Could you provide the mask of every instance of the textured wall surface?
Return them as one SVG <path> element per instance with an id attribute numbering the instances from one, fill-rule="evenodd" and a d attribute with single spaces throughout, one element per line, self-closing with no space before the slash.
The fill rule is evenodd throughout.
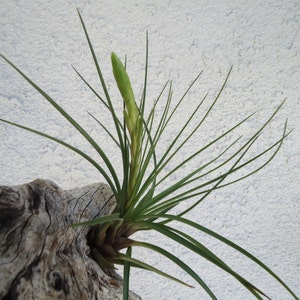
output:
<path id="1" fill-rule="evenodd" d="M 216 94 L 229 68 L 234 67 L 226 89 L 203 129 L 190 145 L 192 150 L 218 133 L 254 111 L 258 111 L 254 118 L 239 130 L 240 135 L 250 136 L 283 100 L 287 98 L 285 105 L 253 150 L 258 151 L 281 136 L 285 119 L 289 119 L 289 129 L 294 129 L 271 164 L 254 176 L 217 192 L 204 201 L 189 217 L 220 233 L 244 247 L 263 261 L 276 272 L 300 295 L 300 165 L 299 112 L 300 44 L 299 22 L 300 4 L 298 0 L 238 1 L 191 1 L 164 0 L 148 1 L 94 1 L 90 0 L 44 1 L 23 0 L 15 1 L 1 0 L 0 5 L 0 52 L 5 55 L 41 86 L 67 110 L 94 134 L 115 162 L 119 162 L 118 151 L 108 143 L 109 139 L 85 112 L 92 111 L 106 124 L 111 124 L 106 113 L 72 70 L 71 64 L 96 86 L 100 86 L 76 11 L 77 6 L 83 15 L 110 89 L 115 98 L 120 101 L 113 84 L 110 62 L 110 52 L 115 50 L 121 57 L 128 53 L 128 69 L 136 95 L 140 95 L 143 79 L 145 32 L 149 31 L 150 41 L 149 85 L 148 94 L 150 103 L 167 79 L 173 79 L 174 99 L 178 100 L 188 85 L 200 70 L 205 70 L 202 79 L 189 95 L 180 113 L 175 116 L 175 127 L 191 111 L 191 107 L 209 91 L 209 100 Z M 81 186 L 103 180 L 93 168 L 74 154 L 53 143 L 5 124 L 0 124 L 0 183 L 11 185 L 24 183 L 37 178 L 51 179 L 65 189 Z M 89 151 L 90 149 L 72 128 L 27 84 L 6 64 L 0 60 L 0 117 L 48 132 Z M 225 300 L 253 299 L 251 295 L 233 279 L 209 264 L 151 232 L 146 238 L 168 248 L 195 268 L 220 299 Z M 209 299 L 200 287 L 190 289 L 143 271 L 136 271 L 132 277 L 132 288 L 145 299 Z M 275 281 L 247 260 L 213 240 L 200 235 L 199 238 L 218 253 L 233 267 L 239 270 L 276 300 L 291 299 Z M 160 257 L 144 251 L 135 251 L 136 255 L 195 285 L 195 283 L 179 270 Z M 177 156 L 177 162 L 182 161 L 187 154 L 189 149 Z M 170 126 L 166 136 L 174 134 L 174 128 Z"/>

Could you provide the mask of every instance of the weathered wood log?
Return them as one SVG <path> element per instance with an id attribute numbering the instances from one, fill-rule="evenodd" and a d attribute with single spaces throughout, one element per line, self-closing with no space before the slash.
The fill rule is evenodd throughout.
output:
<path id="1" fill-rule="evenodd" d="M 90 227 L 70 227 L 74 223 L 89 220 L 98 216 L 108 214 L 113 210 L 115 203 L 112 193 L 108 186 L 104 184 L 96 184 L 68 191 L 64 191 L 51 181 L 38 179 L 30 183 L 19 186 L 0 186 L 0 299 L 27 299 L 68 299 L 72 300 L 83 299 L 122 299 L 122 278 L 115 272 L 107 273 L 92 259 L 87 239 Z M 131 293 L 131 299 L 142 299 L 138 296 Z"/>

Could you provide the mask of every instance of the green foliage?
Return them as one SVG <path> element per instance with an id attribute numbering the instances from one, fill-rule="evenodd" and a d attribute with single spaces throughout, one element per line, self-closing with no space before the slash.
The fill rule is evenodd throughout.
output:
<path id="1" fill-rule="evenodd" d="M 209 287 L 194 270 L 179 258 L 159 246 L 129 238 L 136 232 L 144 230 L 153 230 L 183 246 L 212 263 L 235 278 L 258 299 L 268 298 L 265 293 L 245 279 L 199 241 L 172 225 L 174 221 L 187 225 L 216 239 L 233 248 L 258 265 L 272 276 L 296 299 L 298 298 L 283 281 L 265 265 L 255 257 L 242 248 L 218 234 L 184 217 L 186 213 L 195 208 L 213 191 L 237 182 L 257 172 L 272 160 L 280 148 L 285 137 L 289 134 L 285 123 L 281 137 L 264 150 L 251 156 L 249 151 L 266 127 L 270 123 L 281 107 L 283 102 L 257 131 L 246 141 L 238 145 L 239 138 L 230 144 L 226 142 L 229 135 L 253 116 L 248 116 L 198 149 L 183 161 L 174 166 L 173 159 L 198 131 L 217 102 L 228 80 L 231 68 L 219 92 L 201 118 L 194 124 L 197 114 L 207 100 L 207 96 L 203 97 L 185 123 L 175 134 L 174 138 L 161 157 L 156 154 L 163 134 L 174 115 L 180 108 L 186 96 L 203 72 L 199 73 L 176 104 L 172 106 L 172 82 L 166 83 L 147 114 L 145 113 L 147 89 L 148 55 L 148 35 L 146 46 L 146 60 L 143 92 L 140 102 L 136 101 L 126 69 L 115 53 L 111 55 L 113 73 L 123 101 L 112 102 L 89 36 L 82 18 L 79 13 L 80 20 L 87 39 L 104 95 L 103 97 L 90 85 L 78 71 L 74 70 L 111 115 L 115 128 L 115 133 L 110 131 L 103 123 L 90 114 L 110 138 L 113 144 L 119 149 L 123 164 L 123 176 L 119 179 L 115 166 L 101 147 L 78 122 L 74 119 L 43 90 L 5 57 L 0 55 L 10 65 L 62 115 L 63 115 L 99 154 L 105 165 L 105 168 L 81 150 L 53 136 L 3 119 L 0 121 L 16 126 L 52 140 L 79 154 L 88 161 L 103 175 L 114 194 L 116 201 L 116 206 L 112 214 L 74 225 L 75 226 L 90 226 L 89 243 L 94 259 L 102 268 L 113 268 L 114 264 L 124 264 L 124 288 L 123 299 L 128 299 L 130 270 L 135 267 L 151 271 L 186 285 L 190 285 L 145 263 L 132 257 L 133 247 L 143 247 L 155 251 L 181 268 L 195 280 L 207 293 L 213 299 L 217 299 Z M 197 167 L 190 173 L 185 175 L 168 185 L 166 184 L 173 174 L 188 163 L 195 162 L 198 157 L 221 141 L 223 148 L 214 157 Z M 172 209 L 187 200 L 191 203 L 188 208 L 176 214 L 172 214 Z M 158 117 L 156 111 L 165 94 L 166 98 L 162 114 Z M 254 165 L 252 169 L 239 177 L 231 177 L 242 169 Z M 115 105 L 123 107 L 123 116 L 117 116 Z M 264 161 L 258 165 L 253 163 L 263 157 Z M 120 249 L 127 249 L 126 254 L 121 253 Z"/>

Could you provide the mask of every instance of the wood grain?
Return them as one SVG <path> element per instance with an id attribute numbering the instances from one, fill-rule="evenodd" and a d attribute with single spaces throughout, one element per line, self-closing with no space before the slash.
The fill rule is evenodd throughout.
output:
<path id="1" fill-rule="evenodd" d="M 116 272 L 106 273 L 92 258 L 87 240 L 87 235 L 91 227 L 70 227 L 74 223 L 89 220 L 98 216 L 112 213 L 115 203 L 112 193 L 108 186 L 102 183 L 90 185 L 85 187 L 67 191 L 62 190 L 54 183 L 48 180 L 38 179 L 30 183 L 18 186 L 0 186 L 0 299 L 6 300 L 21 299 L 27 300 L 36 299 L 122 299 L 122 279 Z M 142 299 L 138 296 L 131 293 L 131 299 Z"/>

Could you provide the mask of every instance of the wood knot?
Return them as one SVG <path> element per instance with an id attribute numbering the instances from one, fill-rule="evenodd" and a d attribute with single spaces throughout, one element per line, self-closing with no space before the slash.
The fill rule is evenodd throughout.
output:
<path id="1" fill-rule="evenodd" d="M 68 283 L 66 279 L 60 272 L 56 271 L 51 271 L 48 276 L 49 286 L 53 288 L 54 290 L 59 291 L 63 291 L 65 295 L 69 294 L 69 288 Z"/>

